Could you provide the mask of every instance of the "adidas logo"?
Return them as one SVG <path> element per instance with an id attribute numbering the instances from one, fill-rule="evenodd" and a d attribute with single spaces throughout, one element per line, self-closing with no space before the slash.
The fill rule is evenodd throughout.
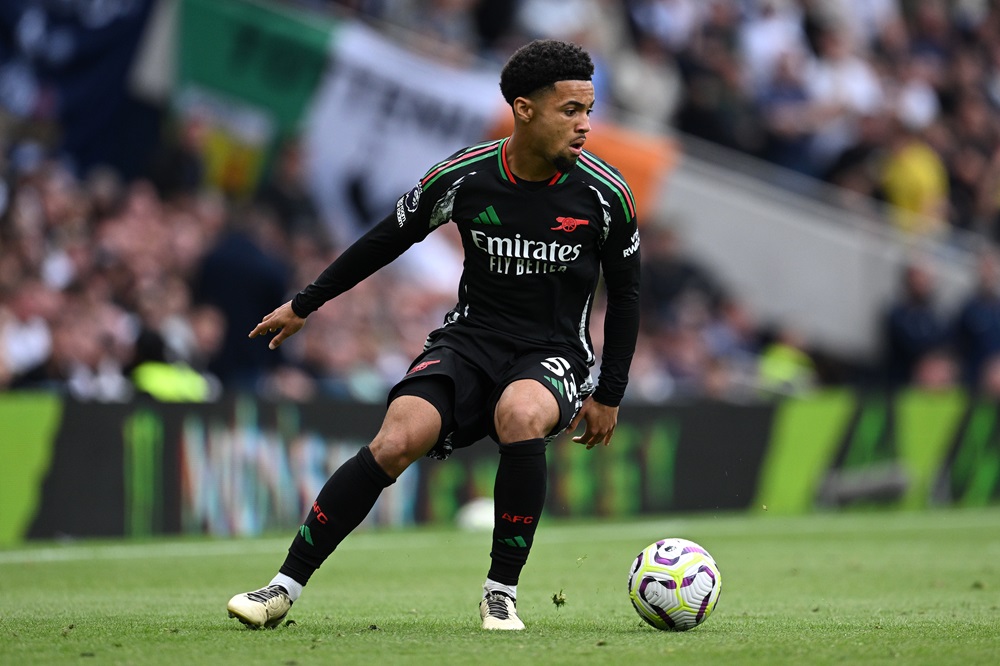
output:
<path id="1" fill-rule="evenodd" d="M 487 225 L 500 226 L 501 223 L 492 205 L 490 205 L 482 212 L 472 220 L 475 223 Z"/>

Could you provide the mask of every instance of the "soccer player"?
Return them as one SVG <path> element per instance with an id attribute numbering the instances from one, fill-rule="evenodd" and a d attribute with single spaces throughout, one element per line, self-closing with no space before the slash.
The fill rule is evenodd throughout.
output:
<path id="1" fill-rule="evenodd" d="M 584 149 L 594 97 L 592 60 L 585 50 L 568 42 L 538 39 L 515 51 L 502 70 L 499 86 L 515 117 L 511 136 L 468 147 L 430 168 L 414 188 L 402 196 L 388 216 L 350 247 L 289 302 L 265 316 L 249 337 L 273 333 L 272 350 L 303 327 L 309 314 L 387 264 L 443 223 L 459 226 L 465 257 L 456 306 L 427 338 L 424 349 L 389 394 L 386 416 L 373 441 L 333 473 L 318 495 L 275 578 L 264 588 L 234 596 L 228 603 L 229 615 L 254 628 L 278 625 L 313 574 L 343 540 L 367 516 L 379 495 L 412 463 L 423 456 L 444 457 L 489 435 L 500 447 L 494 491 L 495 520 L 489 569 L 479 609 L 484 629 L 519 630 L 525 628 L 516 611 L 517 582 L 528 557 L 546 494 L 546 445 L 556 434 L 585 422 L 585 432 L 572 440 L 589 448 L 611 442 L 635 347 L 639 316 L 639 240 L 633 195 L 617 170 Z M 602 360 L 596 388 L 589 373 L 595 359 L 588 326 L 601 272 L 607 293 Z"/>

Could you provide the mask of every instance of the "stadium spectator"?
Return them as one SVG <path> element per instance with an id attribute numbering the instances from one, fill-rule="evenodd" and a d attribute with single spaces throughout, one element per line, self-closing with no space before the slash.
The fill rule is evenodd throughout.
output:
<path id="1" fill-rule="evenodd" d="M 957 31 L 949 16 L 949 8 L 946 0 L 915 0 L 911 22 L 912 27 L 911 54 L 918 57 L 927 58 L 936 62 L 938 66 L 943 68 L 954 49 L 957 35 Z"/>
<path id="2" fill-rule="evenodd" d="M 805 54 L 809 48 L 807 35 L 804 29 L 804 17 L 801 9 L 789 0 L 760 0 L 755 12 L 750 12 L 738 27 L 738 38 L 739 57 L 742 64 L 744 89 L 748 91 L 755 91 L 767 86 L 775 77 L 776 69 L 783 58 L 790 56 L 794 58 Z"/>
<path id="3" fill-rule="evenodd" d="M 754 105 L 752 97 L 746 94 L 745 70 L 730 41 L 734 38 L 721 30 L 701 30 L 689 47 L 677 55 L 684 86 L 684 94 L 671 124 L 687 134 L 728 148 L 755 155 L 760 153 L 763 143 L 758 110 Z"/>
<path id="4" fill-rule="evenodd" d="M 888 307 L 885 315 L 882 345 L 885 365 L 884 372 L 887 385 L 897 387 L 908 384 L 914 380 L 917 367 L 926 356 L 943 350 L 948 341 L 948 323 L 935 300 L 935 278 L 932 267 L 922 261 L 916 260 L 911 262 L 903 269 L 898 293 Z"/>
<path id="5" fill-rule="evenodd" d="M 681 96 L 681 79 L 675 59 L 669 50 L 659 41 L 649 35 L 639 35 L 634 49 L 623 49 L 613 58 L 610 76 L 610 86 L 612 97 L 625 114 L 628 122 L 642 121 L 649 130 L 658 132 L 666 127 L 676 112 Z"/>
<path id="6" fill-rule="evenodd" d="M 52 332 L 51 325 L 62 305 L 62 293 L 37 279 L 28 279 L 10 288 L 10 294 L 0 296 L 0 387 L 4 386 L 28 371 L 44 363 L 52 352 Z"/>
<path id="7" fill-rule="evenodd" d="M 982 214 L 980 201 L 983 185 L 987 180 L 989 172 L 989 156 L 980 146 L 969 143 L 961 143 L 947 154 L 946 168 L 948 176 L 947 190 L 949 194 L 948 215 L 952 228 L 959 229 L 986 237 L 990 234 L 987 220 Z"/>
<path id="8" fill-rule="evenodd" d="M 666 402 L 675 397 L 677 390 L 676 384 L 667 366 L 663 355 L 652 337 L 645 333 L 640 333 L 630 373 L 631 377 L 626 395 L 626 399 L 630 401 L 660 403 Z"/>
<path id="9" fill-rule="evenodd" d="M 297 235 L 304 235 L 314 242 L 329 242 L 313 196 L 308 187 L 304 175 L 304 158 L 300 138 L 292 137 L 283 141 L 279 147 L 270 171 L 256 191 L 256 200 L 260 205 L 270 209 L 286 235 L 290 238 Z"/>
<path id="10" fill-rule="evenodd" d="M 489 0 L 479 0 L 472 9 L 480 55 L 487 61 L 501 63 L 516 45 L 513 36 L 516 16 L 520 6 L 518 2 L 493 2 Z"/>
<path id="11" fill-rule="evenodd" d="M 290 270 L 287 264 L 287 238 L 272 215 L 259 207 L 249 206 L 233 210 L 227 229 L 203 258 L 192 289 L 195 303 L 213 306 L 223 313 L 226 324 L 222 345 L 209 362 L 208 368 L 230 390 L 254 392 L 270 370 L 281 364 L 281 356 L 269 352 L 246 337 L 245 330 L 253 329 L 261 311 L 272 309 L 286 300 L 289 287 Z"/>
<path id="12" fill-rule="evenodd" d="M 672 379 L 673 391 L 671 397 L 688 398 L 698 395 L 702 389 L 702 381 L 712 359 L 704 337 L 702 333 L 709 320 L 709 312 L 704 303 L 694 299 L 685 299 L 678 307 L 678 321 L 668 328 L 654 333 L 652 337 L 653 348 L 662 359 L 666 370 Z"/>
<path id="13" fill-rule="evenodd" d="M 807 337 L 792 326 L 780 326 L 772 341 L 762 347 L 758 368 L 758 381 L 763 394 L 771 397 L 800 395 L 817 387 L 818 376 L 815 362 L 809 351 Z"/>
<path id="14" fill-rule="evenodd" d="M 722 301 L 714 310 L 715 314 L 702 333 L 708 352 L 713 360 L 713 365 L 728 378 L 729 388 L 727 395 L 732 399 L 746 400 L 751 390 L 757 383 L 757 364 L 760 351 L 760 328 L 753 313 L 745 303 L 733 296 L 725 296 Z"/>
<path id="15" fill-rule="evenodd" d="M 168 128 L 159 148 L 152 157 L 148 170 L 148 176 L 161 196 L 168 199 L 185 196 L 193 196 L 200 192 L 206 182 L 205 147 L 208 140 L 209 124 L 204 112 L 194 111 L 176 116 L 178 128 L 173 130 Z"/>
<path id="16" fill-rule="evenodd" d="M 904 234 L 944 237 L 948 230 L 948 174 L 940 156 L 921 136 L 920 131 L 901 120 L 893 124 L 879 178 L 880 187 L 885 199 L 892 207 L 889 213 L 891 223 Z"/>
<path id="17" fill-rule="evenodd" d="M 883 198 L 883 193 L 877 177 L 884 157 L 884 141 L 891 119 L 882 113 L 859 115 L 858 122 L 858 133 L 856 141 L 842 152 L 820 177 L 837 187 L 837 201 L 846 209 L 878 220 L 875 202 Z"/>
<path id="18" fill-rule="evenodd" d="M 858 133 L 857 120 L 859 116 L 880 112 L 887 104 L 882 84 L 872 64 L 854 52 L 845 29 L 838 25 L 823 26 L 817 38 L 817 54 L 806 74 L 808 93 L 819 119 L 812 147 L 812 160 L 822 173 L 837 156 L 857 140 Z"/>
<path id="19" fill-rule="evenodd" d="M 977 205 L 976 209 L 982 220 L 982 225 L 988 241 L 994 243 L 1000 243 L 1000 194 L 1000 145 L 993 150 L 982 176 L 976 198 Z"/>
<path id="20" fill-rule="evenodd" d="M 816 125 L 816 116 L 805 80 L 805 61 L 800 53 L 788 51 L 779 55 L 770 78 L 759 86 L 760 91 L 755 101 L 761 113 L 761 122 L 766 135 L 762 156 L 780 166 L 802 174 L 815 176 L 811 151 Z"/>
<path id="21" fill-rule="evenodd" d="M 991 360 L 1000 354 L 1000 259 L 995 248 L 989 246 L 980 252 L 977 262 L 977 281 L 974 290 L 961 305 L 954 318 L 954 344 L 962 366 L 961 377 L 965 386 L 974 391 L 981 386 L 984 369 Z"/>
<path id="22" fill-rule="evenodd" d="M 647 226 L 642 271 L 642 285 L 641 302 L 643 327 L 649 332 L 671 328 L 679 323 L 682 317 L 681 308 L 690 300 L 700 301 L 710 309 L 714 309 L 724 295 L 719 279 L 704 266 L 684 252 L 677 231 L 666 223 L 654 221 Z"/>
<path id="23" fill-rule="evenodd" d="M 166 402 L 204 402 L 218 397 L 220 389 L 218 381 L 195 370 L 185 362 L 168 358 L 168 351 L 163 337 L 155 331 L 145 330 L 139 334 L 134 346 L 134 355 L 125 371 L 137 392 L 148 395 L 159 401 Z"/>

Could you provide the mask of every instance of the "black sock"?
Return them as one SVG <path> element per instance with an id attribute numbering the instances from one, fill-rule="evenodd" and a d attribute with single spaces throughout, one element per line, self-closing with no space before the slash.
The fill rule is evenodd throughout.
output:
<path id="1" fill-rule="evenodd" d="M 364 520 L 372 508 L 383 489 L 396 481 L 379 466 L 367 445 L 334 472 L 319 493 L 304 523 L 289 548 L 287 556 L 279 571 L 304 585 L 347 535 Z"/>
<path id="2" fill-rule="evenodd" d="M 491 580 L 507 585 L 516 585 L 521 571 L 527 560 L 545 499 L 547 484 L 547 469 L 544 439 L 538 438 L 509 444 L 500 444 L 500 458 L 494 488 L 495 522 L 491 555 L 491 566 L 488 576 Z"/>

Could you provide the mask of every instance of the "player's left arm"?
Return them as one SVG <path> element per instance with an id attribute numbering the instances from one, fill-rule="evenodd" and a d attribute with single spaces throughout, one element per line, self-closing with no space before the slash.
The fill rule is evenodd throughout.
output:
<path id="1" fill-rule="evenodd" d="M 607 294 L 607 308 L 604 326 L 604 342 L 600 375 L 595 392 L 584 404 L 577 417 L 587 420 L 587 431 L 583 436 L 574 439 L 591 447 L 599 443 L 608 444 L 617 422 L 618 407 L 625 394 L 631 361 L 635 351 L 639 328 L 639 308 L 640 262 L 638 225 L 634 217 L 628 220 L 614 220 L 602 249 L 602 268 Z"/>

